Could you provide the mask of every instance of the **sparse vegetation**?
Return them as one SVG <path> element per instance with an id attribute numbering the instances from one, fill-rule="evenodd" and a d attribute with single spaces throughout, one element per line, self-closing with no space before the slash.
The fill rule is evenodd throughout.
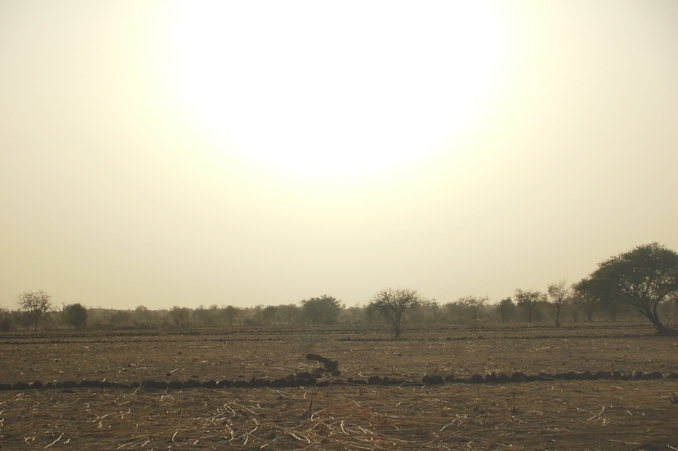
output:
<path id="1" fill-rule="evenodd" d="M 347 307 L 334 297 L 329 295 L 306 299 L 294 304 L 241 307 L 230 305 L 191 308 L 176 306 L 169 310 L 150 310 L 144 306 L 139 306 L 134 310 L 87 309 L 79 304 L 86 312 L 88 329 L 178 329 L 195 328 L 199 329 L 232 328 L 247 326 L 281 326 L 290 327 L 344 324 L 353 326 L 375 324 L 385 318 L 399 337 L 402 322 L 421 325 L 471 324 L 481 329 L 495 320 L 504 324 L 540 324 L 552 317 L 556 326 L 566 323 L 576 323 L 582 318 L 588 322 L 601 321 L 633 321 L 642 316 L 649 319 L 660 334 L 673 334 L 678 320 L 678 291 L 674 290 L 676 253 L 654 243 L 633 250 L 604 262 L 592 275 L 570 288 L 564 281 L 548 284 L 546 291 L 516 289 L 514 296 L 493 304 L 487 297 L 468 296 L 443 304 L 436 300 L 417 297 L 417 301 L 401 311 L 384 309 L 385 304 L 370 302 L 363 306 Z M 22 300 L 17 311 L 3 311 L 0 315 L 0 333 L 14 329 L 76 327 L 69 313 L 49 312 L 52 308 L 50 296 L 41 291 L 36 293 L 27 292 L 19 296 Z M 641 268 L 631 274 L 639 280 L 622 279 L 637 288 L 646 280 L 647 297 L 632 297 L 626 292 L 604 288 L 615 281 L 608 276 L 624 272 L 608 270 L 610 266 L 618 269 L 623 264 Z"/>
<path id="2" fill-rule="evenodd" d="M 563 308 L 566 306 L 569 301 L 571 296 L 571 289 L 564 280 L 548 285 L 547 294 L 549 301 L 554 313 L 555 325 L 557 328 L 561 325 L 560 321 Z"/>
<path id="3" fill-rule="evenodd" d="M 400 336 L 402 329 L 402 325 L 403 317 L 406 311 L 420 304 L 420 298 L 416 290 L 406 289 L 386 289 L 377 293 L 369 303 L 369 307 L 380 313 L 391 325 L 396 338 Z"/>
<path id="4" fill-rule="evenodd" d="M 50 295 L 42 290 L 36 291 L 38 292 L 27 291 L 21 294 L 17 298 L 17 302 L 20 311 L 24 312 L 26 315 L 26 319 L 30 321 L 36 331 L 37 331 L 40 320 L 43 314 L 47 312 L 53 308 Z"/>
<path id="5" fill-rule="evenodd" d="M 510 320 L 513 316 L 516 308 L 515 304 L 510 297 L 501 300 L 496 308 L 500 318 L 502 324 L 503 324 Z"/>
<path id="6" fill-rule="evenodd" d="M 64 322 L 71 327 L 78 329 L 83 329 L 87 327 L 88 312 L 86 308 L 77 302 L 76 304 L 65 306 L 62 311 L 62 317 Z"/>
<path id="7" fill-rule="evenodd" d="M 1 308 L 0 309 L 0 332 L 7 332 L 11 329 L 12 325 L 12 321 L 11 314 L 7 309 Z"/>
<path id="8" fill-rule="evenodd" d="M 256 326 L 224 335 L 219 331 L 176 331 L 164 334 L 53 331 L 39 337 L 18 334 L 2 346 L 3 364 L 0 368 L 0 393 L 4 422 L 0 436 L 0 448 L 21 449 L 27 436 L 35 448 L 54 448 L 63 442 L 76 449 L 254 448 L 275 449 L 361 449 L 390 448 L 439 450 L 472 437 L 473 449 L 521 448 L 528 449 L 557 449 L 641 449 L 637 445 L 625 447 L 616 442 L 654 444 L 643 449 L 675 449 L 675 395 L 678 390 L 678 361 L 673 340 L 655 337 L 649 322 L 586 324 L 568 328 L 550 325 L 503 327 L 498 322 L 479 333 L 469 326 L 420 324 L 408 330 L 408 340 L 394 340 L 384 327 L 304 326 L 288 331 Z"/>
<path id="9" fill-rule="evenodd" d="M 219 448 L 223 444 L 264 447 L 370 448 L 378 436 L 382 447 L 441 449 L 479 423 L 472 442 L 490 450 L 499 447 L 550 448 L 554 442 L 566 449 L 594 445 L 604 450 L 610 443 L 578 438 L 597 422 L 618 440 L 676 449 L 678 444 L 671 439 L 676 423 L 656 420 L 670 418 L 678 389 L 678 362 L 673 341 L 653 336 L 653 330 L 669 336 L 678 318 L 678 290 L 675 286 L 674 254 L 658 245 L 648 245 L 610 259 L 571 290 L 564 281 L 549 284 L 546 291 L 516 289 L 515 295 L 492 305 L 486 297 L 467 296 L 441 306 L 436 300 L 422 299 L 414 289 L 380 290 L 366 306 L 346 307 L 329 294 L 292 304 L 247 307 L 217 306 L 152 311 L 140 305 L 135 311 L 88 309 L 79 303 L 66 306 L 60 312 L 52 311 L 50 297 L 43 292 L 23 294 L 17 311 L 0 310 L 0 331 L 13 337 L 3 348 L 3 365 L 0 369 L 0 398 L 7 420 L 0 436 L 0 447 L 17 448 L 27 434 L 42 437 L 34 424 L 52 424 L 50 411 L 72 418 L 43 441 L 34 440 L 42 448 L 50 448 L 64 438 L 80 449 L 88 449 L 87 440 L 117 448 L 167 447 L 182 444 Z M 87 425 L 69 429 L 83 410 L 66 411 L 63 397 L 77 390 L 79 399 L 89 396 L 84 413 L 109 395 L 116 400 L 97 407 L 97 421 L 116 433 L 102 438 L 89 417 Z M 524 418 L 539 411 L 534 421 L 545 427 L 538 435 L 511 436 L 492 434 L 498 430 L 510 430 L 505 418 Z M 146 434 L 125 437 L 124 417 L 143 425 L 148 418 L 177 419 L 166 437 L 157 435 L 162 429 L 160 423 Z M 164 391 L 159 402 L 172 404 L 165 412 L 192 410 L 190 422 L 179 416 L 137 411 L 150 394 L 157 408 L 157 390 Z M 54 330 L 66 326 L 81 330 L 89 323 L 95 328 L 165 328 L 164 339 L 149 331 L 78 333 Z M 122 415 L 107 415 L 106 407 L 128 397 L 136 402 Z M 230 415 L 227 429 L 211 436 L 215 421 L 198 422 L 200 418 L 223 418 Z M 31 396 L 35 407 L 27 420 L 15 404 Z M 207 413 L 204 406 L 218 398 L 221 408 Z M 37 337 L 16 328 L 39 328 L 44 331 Z M 250 418 L 257 418 L 257 435 L 246 427 Z M 578 396 L 584 382 L 596 395 Z M 408 322 L 408 341 L 400 341 L 403 323 Z M 553 316 L 555 328 L 539 321 Z M 52 342 L 48 359 L 44 351 L 46 341 Z M 368 399 L 379 409 L 364 410 Z M 238 408 L 247 418 L 238 423 Z M 589 321 L 576 324 L 580 313 Z M 626 390 L 625 382 L 634 383 L 634 390 Z M 558 432 L 547 440 L 549 427 Z M 378 321 L 379 317 L 387 320 L 388 329 Z M 290 399 L 304 400 L 295 407 Z M 21 397 L 5 390 L 22 391 Z M 654 329 L 640 319 L 648 318 Z M 226 338 L 220 329 L 230 329 Z"/>
<path id="10" fill-rule="evenodd" d="M 532 323 L 535 318 L 535 313 L 540 305 L 546 303 L 546 295 L 541 292 L 533 290 L 525 290 L 517 289 L 515 292 L 515 297 L 518 308 L 522 310 L 528 323 Z"/>
<path id="11" fill-rule="evenodd" d="M 303 316 L 306 321 L 310 324 L 323 324 L 327 325 L 336 324 L 340 313 L 344 307 L 338 299 L 328 295 L 322 295 L 322 296 L 301 301 Z"/>

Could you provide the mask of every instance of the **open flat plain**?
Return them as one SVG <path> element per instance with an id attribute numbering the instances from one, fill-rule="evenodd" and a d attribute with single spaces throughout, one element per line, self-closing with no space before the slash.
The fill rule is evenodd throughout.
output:
<path id="1" fill-rule="evenodd" d="M 480 329 L 447 326 L 407 329 L 400 340 L 393 340 L 387 329 L 356 327 L 296 328 L 279 327 L 181 331 L 96 331 L 81 333 L 58 331 L 0 336 L 0 385 L 0 449 L 338 449 L 345 450 L 384 449 L 669 450 L 678 448 L 678 380 L 669 376 L 678 373 L 678 337 L 657 337 L 644 323 L 597 323 L 590 325 L 551 327 L 484 327 Z M 340 374 L 323 373 L 311 383 L 285 387 L 261 386 L 256 388 L 214 387 L 221 380 L 246 385 L 253 381 L 270 381 L 316 371 L 320 364 L 305 357 L 311 352 L 339 362 Z M 542 376 L 540 381 L 469 383 L 473 375 L 519 373 Z M 601 372 L 623 374 L 623 379 L 605 378 L 578 380 L 551 377 L 573 372 L 579 375 Z M 448 378 L 448 384 L 421 383 L 424 376 Z M 36 381 L 54 388 L 26 388 L 15 383 Z M 367 383 L 372 376 L 388 377 L 394 384 Z M 179 388 L 149 388 L 143 381 L 154 381 Z M 215 382 L 201 387 L 183 387 L 185 381 Z M 662 378 L 644 378 L 641 374 L 660 372 Z M 93 387 L 80 381 L 108 382 Z"/>

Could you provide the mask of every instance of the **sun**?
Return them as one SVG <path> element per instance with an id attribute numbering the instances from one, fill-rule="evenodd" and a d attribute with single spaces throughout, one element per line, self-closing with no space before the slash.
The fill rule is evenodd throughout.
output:
<path id="1" fill-rule="evenodd" d="M 244 161 L 295 177 L 352 178 L 388 172 L 445 149 L 487 103 L 499 75 L 502 55 L 500 8 L 493 2 L 319 2 L 309 1 L 275 2 L 204 2 L 188 1 L 177 3 L 172 11 L 168 39 L 170 70 L 181 108 L 193 123 L 220 142 L 225 152 L 236 154 Z"/>

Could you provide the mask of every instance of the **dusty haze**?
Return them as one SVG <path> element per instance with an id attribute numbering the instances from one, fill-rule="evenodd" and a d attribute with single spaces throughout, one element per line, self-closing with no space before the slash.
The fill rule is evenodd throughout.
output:
<path id="1" fill-rule="evenodd" d="M 327 292 L 349 305 L 366 302 L 378 289 L 401 286 L 417 289 L 423 296 L 448 302 L 467 295 L 489 296 L 492 302 L 511 295 L 516 288 L 540 289 L 557 280 L 579 281 L 603 259 L 652 240 L 678 250 L 678 3 L 674 1 L 591 1 L 428 3 L 424 6 L 355 2 L 320 6 L 313 2 L 248 2 L 251 6 L 205 2 L 0 1 L 0 306 L 14 309 L 17 293 L 43 288 L 57 303 L 118 308 L 292 303 Z"/>

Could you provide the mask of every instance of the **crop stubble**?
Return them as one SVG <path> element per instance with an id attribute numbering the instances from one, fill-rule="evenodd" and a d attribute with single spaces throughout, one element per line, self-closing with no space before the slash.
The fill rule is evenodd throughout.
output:
<path id="1" fill-rule="evenodd" d="M 678 449 L 678 404 L 671 402 L 672 393 L 678 393 L 678 381 L 665 379 L 654 381 L 560 381 L 502 384 L 423 386 L 347 386 L 245 389 L 194 389 L 166 391 L 121 389 L 28 390 L 0 392 L 0 448 L 151 449 L 222 449 L 226 443 L 233 449 L 415 449 Z M 406 340 L 393 341 L 384 332 L 327 331 L 287 333 L 261 330 L 228 334 L 138 335 L 47 335 L 39 337 L 8 337 L 1 347 L 3 364 L 0 382 L 102 379 L 119 382 L 155 380 L 276 378 L 318 366 L 303 356 L 311 351 L 340 361 L 341 379 L 381 375 L 420 381 L 424 374 L 467 376 L 476 373 L 521 371 L 526 373 L 599 370 L 678 372 L 678 339 L 657 337 L 620 328 L 601 337 L 583 330 L 506 331 L 432 330 L 411 331 Z"/>

